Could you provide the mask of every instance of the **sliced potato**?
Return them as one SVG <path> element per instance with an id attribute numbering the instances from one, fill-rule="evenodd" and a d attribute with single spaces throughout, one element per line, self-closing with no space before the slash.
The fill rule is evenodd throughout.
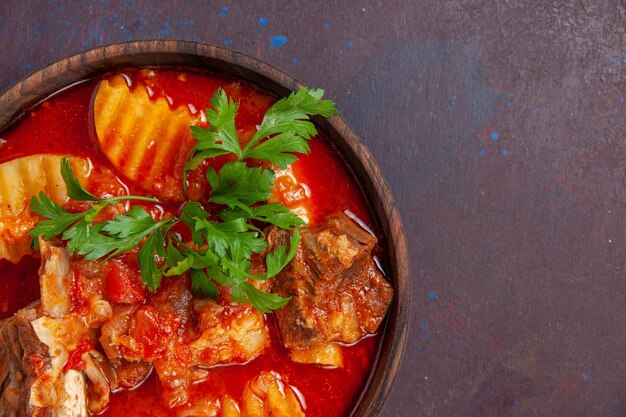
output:
<path id="1" fill-rule="evenodd" d="M 333 367 L 343 367 L 343 355 L 341 346 L 333 343 L 320 343 L 307 348 L 295 348 L 290 350 L 290 357 L 294 362 Z"/>
<path id="2" fill-rule="evenodd" d="M 54 203 L 61 204 L 65 203 L 68 199 L 66 187 L 60 173 L 60 155 L 40 154 L 24 157 L 0 164 L 0 259 L 7 259 L 12 262 L 17 262 L 24 255 L 31 252 L 29 232 L 40 219 L 30 211 L 29 206 L 31 198 L 42 192 L 49 196 Z M 85 182 L 89 172 L 90 165 L 88 160 L 79 158 L 70 158 L 70 164 L 81 183 Z"/>
<path id="3" fill-rule="evenodd" d="M 192 116 L 185 107 L 173 109 L 163 96 L 151 99 L 144 87 L 140 86 L 130 89 L 122 75 L 117 75 L 100 83 L 94 102 L 94 120 L 97 138 L 102 151 L 115 167 L 124 175 L 158 197 L 180 201 L 184 199 L 182 188 L 183 163 L 195 140 L 191 135 L 190 126 L 199 123 L 201 118 Z"/>
<path id="4" fill-rule="evenodd" d="M 68 200 L 66 188 L 60 172 L 60 163 L 62 155 L 38 154 L 13 160 L 0 165 L 0 216 L 9 215 L 21 215 L 29 205 L 31 197 L 43 192 L 50 197 L 52 201 L 58 204 L 62 204 Z M 89 160 L 78 158 L 70 158 L 70 164 L 79 180 L 83 183 L 89 171 Z"/>
<path id="5" fill-rule="evenodd" d="M 248 382 L 244 390 L 242 397 L 242 404 L 241 415 L 248 417 L 304 417 L 304 412 L 296 394 L 292 388 L 284 382 L 280 374 L 272 371 L 263 371 L 259 375 Z"/>

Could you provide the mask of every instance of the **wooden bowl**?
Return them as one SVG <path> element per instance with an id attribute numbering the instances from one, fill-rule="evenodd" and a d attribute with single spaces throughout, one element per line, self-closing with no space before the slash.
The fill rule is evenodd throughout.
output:
<path id="1" fill-rule="evenodd" d="M 0 132 L 5 129 L 35 105 L 56 92 L 79 81 L 101 74 L 129 67 L 166 66 L 201 68 L 224 73 L 257 85 L 281 97 L 300 87 L 300 83 L 279 70 L 250 56 L 220 47 L 185 41 L 153 40 L 115 44 L 96 48 L 66 58 L 30 75 L 6 90 L 0 97 Z M 394 299 L 389 311 L 379 352 L 379 356 L 369 381 L 351 415 L 355 417 L 379 416 L 399 368 L 407 340 L 409 326 L 411 285 L 410 265 L 405 235 L 400 217 L 390 190 L 376 162 L 358 137 L 339 115 L 327 119 L 316 117 L 315 122 L 349 165 L 364 191 L 379 226 L 386 236 L 382 244 L 386 252 L 390 279 L 395 290 Z"/>

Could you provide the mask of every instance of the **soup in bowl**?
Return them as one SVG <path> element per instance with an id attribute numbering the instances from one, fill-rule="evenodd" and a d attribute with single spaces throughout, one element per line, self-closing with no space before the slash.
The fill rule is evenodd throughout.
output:
<path id="1" fill-rule="evenodd" d="M 25 79 L 2 96 L 4 127 L 0 149 L 0 281 L 0 341 L 3 415 L 107 416 L 323 416 L 372 415 L 380 411 L 406 341 L 408 266 L 403 232 L 393 201 L 373 160 L 319 89 L 309 89 L 254 59 L 222 49 L 188 42 L 145 42 L 108 46 L 71 57 Z"/>

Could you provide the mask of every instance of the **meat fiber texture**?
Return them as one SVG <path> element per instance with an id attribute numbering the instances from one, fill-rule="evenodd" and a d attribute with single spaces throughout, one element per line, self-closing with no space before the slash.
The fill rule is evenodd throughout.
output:
<path id="1" fill-rule="evenodd" d="M 7 417 L 23 417 L 35 415 L 28 405 L 29 401 L 30 389 L 42 366 L 47 366 L 47 347 L 40 342 L 31 326 L 30 322 L 36 318 L 36 308 L 32 307 L 20 311 L 12 317 L 0 323 L 0 415 Z"/>
<path id="2" fill-rule="evenodd" d="M 287 305 L 276 312 L 283 343 L 292 352 L 291 356 L 294 361 L 324 365 L 341 366 L 341 355 L 335 343 L 351 344 L 377 331 L 385 316 L 393 295 L 393 289 L 384 277 L 373 259 L 372 252 L 376 244 L 376 238 L 343 213 L 328 218 L 326 222 L 302 229 L 301 242 L 294 260 L 273 280 L 273 291 L 291 299 Z M 270 246 L 274 247 L 287 241 L 289 232 L 275 229 L 269 233 Z"/>

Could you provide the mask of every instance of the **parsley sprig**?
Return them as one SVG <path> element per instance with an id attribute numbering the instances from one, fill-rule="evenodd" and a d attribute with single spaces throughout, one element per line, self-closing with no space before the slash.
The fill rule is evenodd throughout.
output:
<path id="1" fill-rule="evenodd" d="M 49 239 L 61 236 L 70 252 L 82 255 L 88 260 L 109 259 L 140 246 L 137 256 L 142 278 L 151 291 L 159 287 L 162 277 L 190 273 L 194 293 L 215 298 L 217 294 L 216 283 L 231 289 L 232 301 L 249 302 L 260 312 L 269 312 L 286 304 L 288 299 L 258 289 L 252 282 L 266 280 L 278 274 L 295 256 L 300 238 L 298 227 L 305 223 L 297 216 L 280 203 L 265 203 L 271 194 L 275 177 L 273 169 L 248 165 L 248 160 L 263 160 L 283 169 L 298 159 L 293 153 L 308 153 L 307 141 L 318 132 L 309 118 L 313 115 L 331 116 L 337 113 L 331 100 L 322 100 L 323 90 L 310 90 L 303 88 L 274 104 L 267 112 L 255 135 L 243 148 L 237 133 L 235 119 L 239 105 L 220 88 L 211 99 L 212 109 L 206 109 L 209 128 L 190 127 L 197 141 L 185 163 L 184 189 L 188 172 L 198 167 L 204 160 L 231 153 L 237 160 L 225 164 L 218 171 L 209 167 L 206 176 L 212 190 L 207 201 L 222 208 L 210 214 L 200 202 L 186 201 L 179 214 L 156 221 L 142 206 L 134 205 L 125 213 L 101 222 L 95 221 L 98 214 L 106 207 L 120 201 L 140 201 L 158 203 L 158 199 L 140 196 L 97 197 L 83 188 L 72 170 L 67 157 L 62 158 L 61 171 L 70 199 L 93 202 L 84 212 L 71 213 L 54 203 L 43 192 L 31 200 L 31 210 L 44 217 L 29 234 Z M 252 255 L 266 253 L 268 247 L 262 227 L 269 224 L 293 231 L 289 242 L 265 254 L 265 273 L 252 274 Z M 187 226 L 192 242 L 184 242 L 171 230 L 178 225 Z"/>

